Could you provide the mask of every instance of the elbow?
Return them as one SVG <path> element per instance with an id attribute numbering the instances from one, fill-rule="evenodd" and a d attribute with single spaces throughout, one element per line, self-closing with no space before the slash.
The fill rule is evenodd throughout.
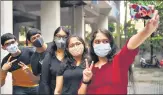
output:
<path id="1" fill-rule="evenodd" d="M 34 83 L 38 84 L 39 82 L 39 80 L 32 80 Z"/>
<path id="2" fill-rule="evenodd" d="M 130 45 L 128 42 L 127 47 L 129 50 L 133 50 L 137 48 L 139 46 L 135 45 L 134 45 L 130 43 Z"/>

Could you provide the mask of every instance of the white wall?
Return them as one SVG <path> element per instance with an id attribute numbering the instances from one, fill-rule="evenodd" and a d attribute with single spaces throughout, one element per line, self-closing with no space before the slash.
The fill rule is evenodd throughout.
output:
<path id="1" fill-rule="evenodd" d="M 1 1 L 1 35 L 5 34 L 6 33 L 13 33 L 13 14 L 12 3 L 14 2 L 10 1 Z M 6 80 L 6 82 L 4 86 L 2 87 L 1 88 L 1 94 L 12 94 L 12 81 L 11 74 L 8 73 Z M 7 52 L 1 49 L 1 61 L 2 59 L 3 58 L 8 54 Z"/>

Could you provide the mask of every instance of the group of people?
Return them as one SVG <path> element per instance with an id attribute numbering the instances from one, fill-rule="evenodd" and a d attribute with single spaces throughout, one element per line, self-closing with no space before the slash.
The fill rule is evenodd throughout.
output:
<path id="1" fill-rule="evenodd" d="M 93 32 L 89 48 L 87 47 L 85 42 L 80 36 L 72 35 L 68 29 L 62 26 L 57 28 L 54 33 L 53 41 L 49 43 L 45 43 L 42 35 L 41 34 L 40 30 L 33 28 L 28 31 L 26 36 L 28 41 L 32 44 L 35 49 L 28 47 L 18 48 L 18 42 L 16 38 L 13 34 L 9 33 L 3 34 L 1 37 L 1 43 L 2 49 L 6 50 L 10 53 L 5 57 L 3 59 L 1 65 L 1 86 L 5 85 L 5 79 L 8 72 L 12 72 L 13 90 L 13 94 L 23 94 L 27 95 L 38 94 L 48 95 L 61 94 L 68 94 L 72 95 L 81 94 L 127 94 L 128 78 L 128 71 L 136 56 L 138 52 L 138 47 L 157 29 L 158 25 L 159 17 L 158 12 L 159 11 L 155 10 L 153 18 L 149 20 L 145 27 L 130 38 L 119 52 L 116 52 L 116 46 L 113 38 L 111 34 L 108 30 L 104 29 L 98 29 L 97 31 Z"/>

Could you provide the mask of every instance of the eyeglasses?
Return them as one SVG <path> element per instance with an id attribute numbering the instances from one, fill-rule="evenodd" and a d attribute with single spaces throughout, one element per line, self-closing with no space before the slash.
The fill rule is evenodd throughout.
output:
<path id="1" fill-rule="evenodd" d="M 95 45 L 96 44 L 100 44 L 101 42 L 105 44 L 111 42 L 107 39 L 103 39 L 101 40 L 94 40 Z"/>
<path id="2" fill-rule="evenodd" d="M 53 38 L 59 40 L 62 38 L 63 39 L 67 39 L 67 36 L 58 36 L 60 37 L 56 36 Z"/>
<path id="3" fill-rule="evenodd" d="M 65 35 L 57 35 L 54 37 L 61 38 L 67 38 L 67 36 Z"/>
<path id="4" fill-rule="evenodd" d="M 73 43 L 69 45 L 69 48 L 74 48 L 72 47 L 78 46 L 82 44 L 81 42 L 75 42 L 77 43 Z"/>
<path id="5" fill-rule="evenodd" d="M 4 46 L 8 46 L 15 43 L 17 41 L 11 41 L 9 42 L 4 44 Z"/>

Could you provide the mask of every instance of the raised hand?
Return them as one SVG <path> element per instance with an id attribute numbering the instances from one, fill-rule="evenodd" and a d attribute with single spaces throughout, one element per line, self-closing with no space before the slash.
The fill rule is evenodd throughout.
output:
<path id="1" fill-rule="evenodd" d="M 18 60 L 17 59 L 13 60 L 10 62 L 9 62 L 11 58 L 10 56 L 6 63 L 2 66 L 2 70 L 7 71 L 9 70 L 14 62 Z"/>
<path id="2" fill-rule="evenodd" d="M 148 21 L 145 27 L 147 30 L 148 31 L 151 33 L 156 32 L 154 31 L 158 28 L 159 24 L 159 19 L 158 10 L 155 10 L 154 9 L 154 6 L 152 5 L 147 6 L 150 7 L 153 11 L 154 10 L 154 13 L 152 18 Z"/>
<path id="3" fill-rule="evenodd" d="M 92 70 L 94 62 L 92 61 L 91 65 L 89 66 L 87 59 L 85 59 L 86 63 L 86 67 L 84 71 L 83 72 L 83 81 L 85 82 L 89 82 L 91 79 L 93 75 Z"/>

